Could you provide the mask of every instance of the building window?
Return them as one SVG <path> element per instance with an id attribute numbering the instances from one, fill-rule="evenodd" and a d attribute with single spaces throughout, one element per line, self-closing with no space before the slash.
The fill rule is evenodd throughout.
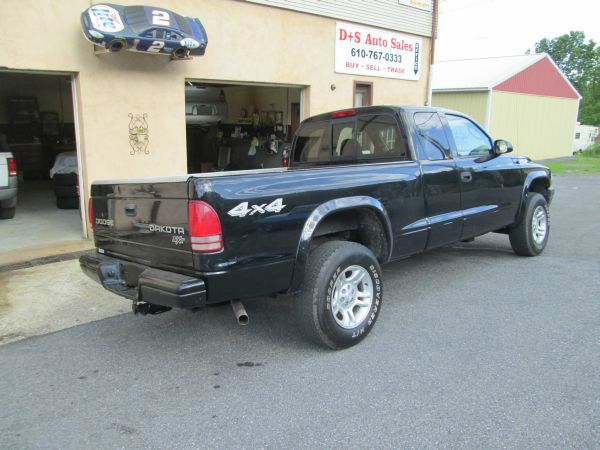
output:
<path id="1" fill-rule="evenodd" d="M 362 83 L 354 82 L 354 95 L 353 106 L 356 107 L 368 106 L 372 105 L 372 83 Z"/>
<path id="2" fill-rule="evenodd" d="M 580 133 L 578 132 L 576 133 L 575 134 L 575 139 L 580 139 Z"/>

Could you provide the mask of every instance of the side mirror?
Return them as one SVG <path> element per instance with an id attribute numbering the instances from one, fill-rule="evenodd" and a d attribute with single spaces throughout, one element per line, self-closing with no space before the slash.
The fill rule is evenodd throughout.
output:
<path id="1" fill-rule="evenodd" d="M 499 155 L 512 152 L 513 148 L 512 144 L 508 141 L 504 140 L 496 140 L 494 143 L 493 153 L 496 155 Z"/>

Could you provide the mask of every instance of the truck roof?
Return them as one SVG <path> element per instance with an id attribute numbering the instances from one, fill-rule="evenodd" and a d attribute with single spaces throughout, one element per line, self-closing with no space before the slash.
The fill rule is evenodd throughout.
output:
<path id="1" fill-rule="evenodd" d="M 336 110 L 324 113 L 307 118 L 301 123 L 307 123 L 325 120 L 331 120 L 334 114 L 354 111 L 356 114 L 350 114 L 347 116 L 362 114 L 401 113 L 437 111 L 449 114 L 458 115 L 471 118 L 469 116 L 462 112 L 442 107 L 436 107 L 420 105 L 372 105 L 374 106 L 369 106 Z"/>
<path id="2" fill-rule="evenodd" d="M 336 113 L 340 113 L 348 111 L 354 111 L 358 114 L 373 113 L 373 114 L 382 113 L 407 112 L 416 111 L 439 111 L 450 112 L 450 110 L 435 107 L 419 105 L 372 105 L 374 106 L 369 106 L 337 110 L 313 116 L 302 121 L 306 123 L 315 121 L 328 120 L 332 119 L 332 115 Z"/>

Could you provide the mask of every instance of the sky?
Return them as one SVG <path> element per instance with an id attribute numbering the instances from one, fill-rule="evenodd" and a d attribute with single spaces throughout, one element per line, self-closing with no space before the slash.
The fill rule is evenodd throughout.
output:
<path id="1" fill-rule="evenodd" d="M 586 40 L 591 38 L 600 45 L 600 0 L 439 0 L 439 24 L 435 60 L 438 61 L 496 56 L 504 56 L 524 54 L 528 48 L 534 49 L 534 44 L 544 37 L 552 38 L 567 33 L 572 30 L 579 30 L 585 32 Z"/>

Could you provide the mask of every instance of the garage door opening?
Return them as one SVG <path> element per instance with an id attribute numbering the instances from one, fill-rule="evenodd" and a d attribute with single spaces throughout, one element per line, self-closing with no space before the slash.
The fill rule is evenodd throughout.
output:
<path id="1" fill-rule="evenodd" d="M 15 205 L 14 217 L 0 220 L 0 265 L 9 256 L 15 256 L 27 250 L 33 250 L 32 258 L 64 252 L 64 248 L 53 253 L 52 247 L 59 243 L 74 242 L 83 243 L 83 229 L 80 211 L 79 186 L 79 161 L 77 153 L 75 119 L 71 75 L 65 74 L 8 72 L 0 72 L 0 152 L 9 152 L 13 154 L 17 170 L 17 196 L 16 205 L 5 198 L 0 204 L 4 211 Z M 3 216 L 8 217 L 12 215 L 10 210 Z"/>
<path id="2" fill-rule="evenodd" d="M 294 86 L 275 86 L 205 83 L 187 80 L 185 87 L 185 114 L 186 120 L 188 173 L 195 173 L 285 167 L 289 160 L 289 152 L 294 134 L 300 122 L 302 105 L 302 88 Z"/>

